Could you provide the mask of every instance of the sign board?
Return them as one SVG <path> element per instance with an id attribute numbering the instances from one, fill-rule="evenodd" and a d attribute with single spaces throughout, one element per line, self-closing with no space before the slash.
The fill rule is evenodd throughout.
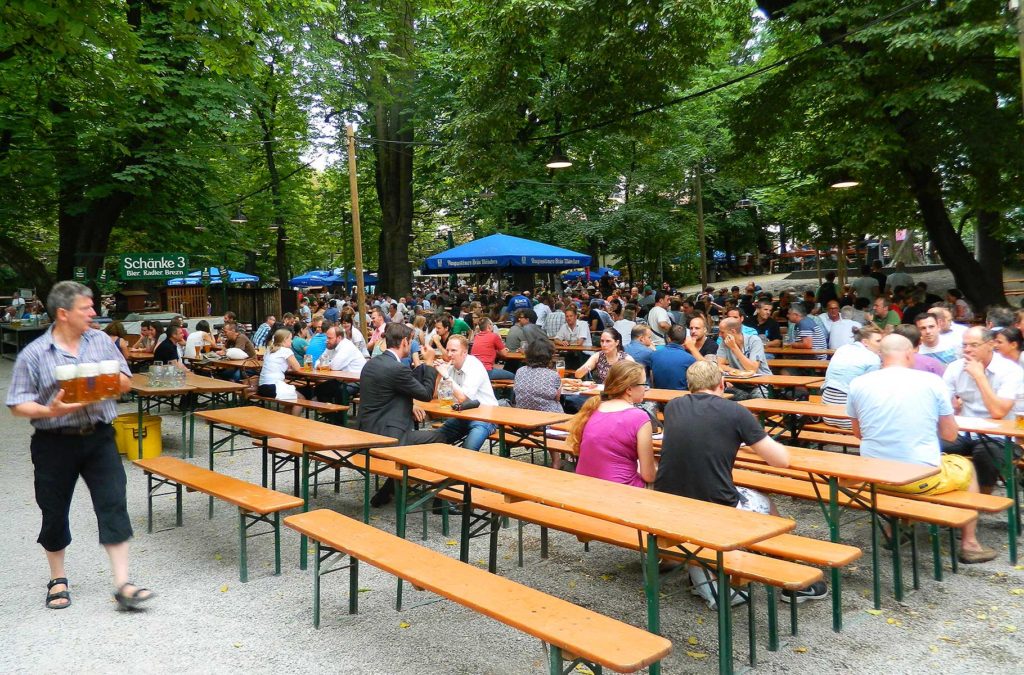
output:
<path id="1" fill-rule="evenodd" d="M 73 272 L 73 280 L 77 282 L 81 283 L 86 281 L 86 267 L 74 267 Z"/>
<path id="2" fill-rule="evenodd" d="M 101 269 L 99 272 L 98 277 L 98 281 L 102 282 L 106 282 L 108 280 L 107 271 L 106 269 Z"/>
<path id="3" fill-rule="evenodd" d="M 119 256 L 121 280 L 163 280 L 187 276 L 189 272 L 187 256 L 183 254 L 169 253 L 149 253 L 145 254 L 126 254 Z"/>

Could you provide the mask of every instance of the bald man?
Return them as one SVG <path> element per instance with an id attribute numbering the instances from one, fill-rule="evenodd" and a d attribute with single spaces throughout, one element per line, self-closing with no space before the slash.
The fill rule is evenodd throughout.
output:
<path id="1" fill-rule="evenodd" d="M 883 338 L 881 345 L 882 369 L 862 375 L 852 380 L 846 406 L 852 418 L 853 432 L 861 441 L 861 456 L 921 464 L 938 468 L 937 474 L 909 484 L 898 486 L 886 486 L 885 490 L 908 494 L 939 494 L 960 490 L 979 492 L 979 487 L 971 460 L 959 454 L 941 454 L 940 440 L 948 442 L 956 439 L 958 431 L 951 402 L 941 378 L 932 373 L 913 369 L 915 352 L 912 343 L 902 335 L 892 334 Z M 976 519 L 963 527 L 959 560 L 966 564 L 986 562 L 996 557 L 996 551 L 981 545 L 976 538 Z"/>

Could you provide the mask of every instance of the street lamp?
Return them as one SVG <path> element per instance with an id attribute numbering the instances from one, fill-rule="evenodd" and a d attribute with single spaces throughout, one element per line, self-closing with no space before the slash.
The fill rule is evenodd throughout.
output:
<path id="1" fill-rule="evenodd" d="M 241 224 L 248 222 L 248 219 L 243 212 L 240 206 L 236 210 L 235 216 L 230 219 L 230 223 Z"/>
<path id="2" fill-rule="evenodd" d="M 562 151 L 560 142 L 555 142 L 554 151 L 552 155 L 546 163 L 546 168 L 558 170 L 571 167 L 573 163 Z"/>
<path id="3" fill-rule="evenodd" d="M 830 188 L 835 189 L 847 189 L 859 186 L 861 183 L 850 175 L 851 174 L 845 172 L 837 175 L 834 180 L 830 184 Z"/>

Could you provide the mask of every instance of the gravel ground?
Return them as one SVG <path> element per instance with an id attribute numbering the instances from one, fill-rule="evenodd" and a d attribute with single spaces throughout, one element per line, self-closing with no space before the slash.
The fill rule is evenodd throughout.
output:
<path id="1" fill-rule="evenodd" d="M 129 507 L 136 533 L 132 546 L 132 577 L 160 594 L 145 612 L 128 614 L 116 611 L 105 554 L 95 542 L 96 527 L 86 489 L 80 485 L 71 508 L 72 531 L 78 540 L 69 548 L 67 568 L 74 605 L 65 611 L 43 609 L 47 572 L 41 549 L 34 542 L 40 517 L 33 499 L 28 451 L 29 424 L 0 410 L 5 452 L 0 455 L 0 507 L 12 526 L 0 553 L 0 624 L 4 625 L 0 673 L 109 672 L 115 668 L 138 672 L 189 671 L 399 673 L 545 673 L 547 659 L 538 641 L 447 601 L 411 607 L 433 596 L 406 588 L 406 610 L 394 612 L 394 578 L 365 565 L 360 572 L 360 614 L 347 615 L 347 578 L 342 574 L 325 578 L 322 624 L 318 631 L 311 626 L 311 574 L 297 569 L 298 535 L 282 527 L 283 572 L 279 578 L 272 575 L 273 553 L 269 537 L 250 542 L 250 582 L 238 582 L 236 513 L 218 503 L 213 521 L 207 520 L 204 495 L 184 495 L 185 528 L 173 528 L 174 504 L 170 496 L 155 501 L 156 533 L 145 533 L 146 487 L 142 473 L 128 465 Z M 808 666 L 824 672 L 919 672 L 923 669 L 983 673 L 1016 670 L 1024 656 L 1017 630 L 1024 630 L 1024 566 L 1011 566 L 1006 555 L 1005 518 L 984 516 L 978 533 L 982 541 L 1005 552 L 992 563 L 962 568 L 941 583 L 930 578 L 930 559 L 923 559 L 920 591 L 909 589 L 903 604 L 894 601 L 888 553 L 883 554 L 883 610 L 870 613 L 870 558 L 859 560 L 844 573 L 844 631 L 831 631 L 830 601 L 801 604 L 799 636 L 789 636 L 786 605 L 780 605 L 781 648 L 767 652 L 763 591 L 758 614 L 758 672 L 791 672 Z M 498 572 L 520 582 L 635 625 L 645 625 L 645 608 L 638 555 L 597 543 L 587 553 L 573 537 L 552 532 L 550 558 L 539 559 L 539 529 L 526 528 L 526 567 L 516 568 L 514 527 L 501 536 Z M 663 586 L 662 626 L 675 651 L 664 663 L 664 673 L 711 673 L 717 669 L 716 615 L 691 595 L 677 576 Z M 796 519 L 799 534 L 825 538 L 828 531 L 816 506 L 778 498 L 781 514 Z M 258 483 L 260 461 L 256 450 L 218 457 L 218 470 Z M 361 494 L 350 484 L 339 494 L 324 488 L 313 504 L 358 517 Z M 736 668 L 746 670 L 747 613 L 744 608 L 735 614 Z M 455 539 L 441 535 L 439 518 L 432 518 L 425 546 L 457 556 Z M 869 529 L 863 520 L 844 526 L 845 541 L 869 551 Z M 167 416 L 163 436 L 165 453 L 180 453 L 179 421 Z M 374 509 L 373 524 L 393 531 L 393 511 Z M 486 538 L 472 542 L 470 561 L 485 564 Z M 0 392 L 7 392 L 13 365 L 0 361 Z M 205 463 L 206 434 L 197 432 L 196 463 Z"/>

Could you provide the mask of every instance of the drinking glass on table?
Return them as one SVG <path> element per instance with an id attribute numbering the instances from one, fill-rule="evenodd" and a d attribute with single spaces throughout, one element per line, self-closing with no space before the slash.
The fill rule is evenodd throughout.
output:
<path id="1" fill-rule="evenodd" d="M 566 363 L 564 357 L 557 357 L 555 360 L 555 367 L 558 373 L 560 379 L 565 377 Z"/>

